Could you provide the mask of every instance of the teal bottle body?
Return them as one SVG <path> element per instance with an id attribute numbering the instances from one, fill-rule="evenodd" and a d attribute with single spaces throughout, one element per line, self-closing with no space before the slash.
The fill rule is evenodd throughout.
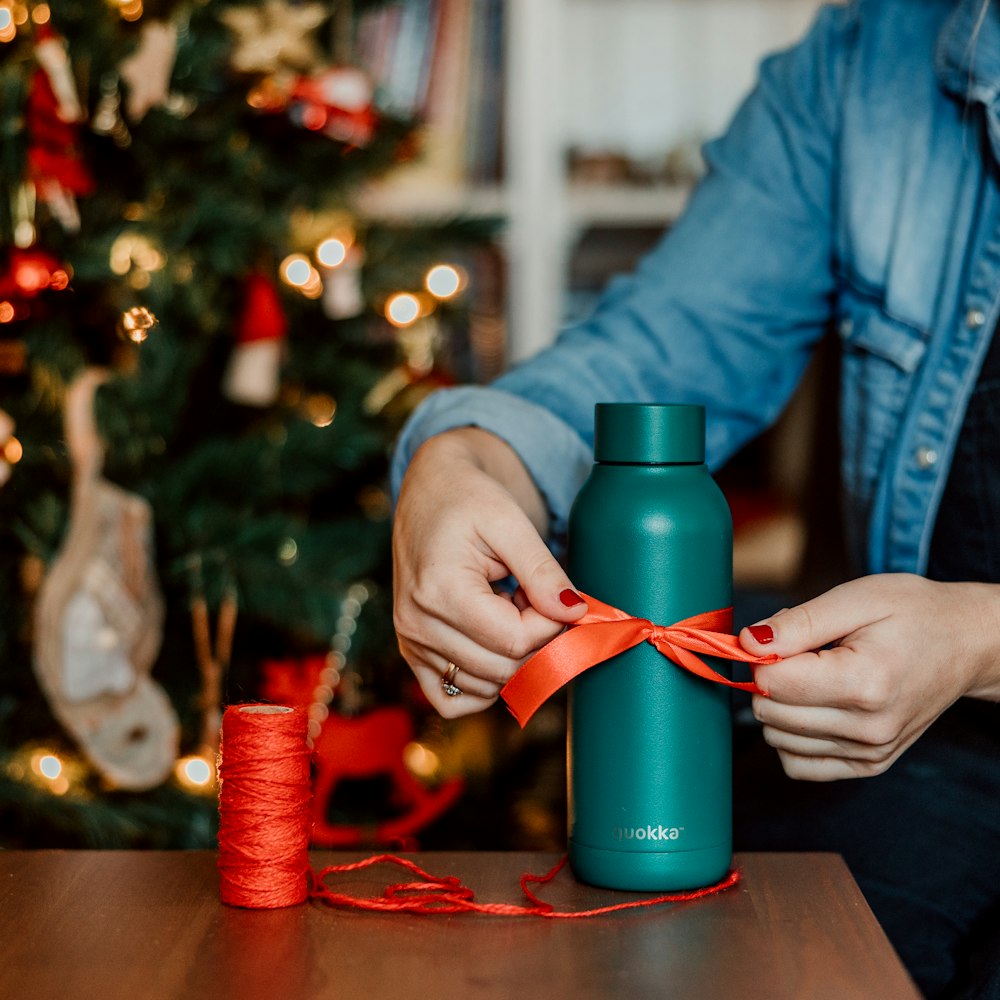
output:
<path id="1" fill-rule="evenodd" d="M 732 780 L 730 690 L 689 674 L 646 642 L 578 676 L 570 690 L 568 752 L 570 864 L 581 882 L 618 889 L 676 891 L 712 884 L 726 875 L 732 857 Z M 704 411 L 702 407 L 664 404 L 597 404 L 594 467 L 574 504 L 569 523 L 569 573 L 579 589 L 628 613 L 664 625 L 732 604 L 732 523 L 728 505 L 704 463 Z M 713 658 L 710 665 L 728 675 L 730 664 Z"/>

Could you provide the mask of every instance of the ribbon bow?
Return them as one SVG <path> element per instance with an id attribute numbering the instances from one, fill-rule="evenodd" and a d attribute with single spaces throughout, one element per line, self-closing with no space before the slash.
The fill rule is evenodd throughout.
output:
<path id="1" fill-rule="evenodd" d="M 646 619 L 635 617 L 585 594 L 581 594 L 588 606 L 587 613 L 525 662 L 503 688 L 501 695 L 522 728 L 545 701 L 568 682 L 594 666 L 647 640 L 666 657 L 693 674 L 716 683 L 757 694 L 765 694 L 754 682 L 734 682 L 713 669 L 696 654 L 711 655 L 758 665 L 774 663 L 781 658 L 775 654 L 756 656 L 745 651 L 732 633 L 732 608 L 719 609 L 689 617 L 670 626 L 660 626 Z"/>

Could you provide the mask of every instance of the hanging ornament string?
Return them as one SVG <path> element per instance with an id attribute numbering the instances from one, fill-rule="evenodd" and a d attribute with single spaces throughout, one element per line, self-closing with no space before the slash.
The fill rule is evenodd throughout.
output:
<path id="1" fill-rule="evenodd" d="M 199 752 L 213 757 L 218 745 L 221 717 L 221 702 L 222 680 L 230 661 L 238 609 L 236 590 L 232 584 L 227 585 L 220 602 L 214 647 L 212 641 L 209 610 L 200 579 L 200 559 L 192 570 L 192 590 L 190 605 L 194 650 L 202 682 L 198 705 L 202 716 Z"/>
<path id="2" fill-rule="evenodd" d="M 652 645 L 667 658 L 689 672 L 712 682 L 757 694 L 765 694 L 754 682 L 737 682 L 730 680 L 703 661 L 697 653 L 759 665 L 774 663 L 781 658 L 776 655 L 757 656 L 746 652 L 732 633 L 732 608 L 719 609 L 684 619 L 670 626 L 659 626 L 646 619 L 635 617 L 587 595 L 583 595 L 589 612 L 527 660 L 500 692 L 522 729 L 541 705 L 564 685 L 592 667 L 645 641 Z"/>
<path id="3" fill-rule="evenodd" d="M 310 790 L 311 752 L 306 742 L 307 716 L 301 708 L 261 705 L 228 706 L 223 717 L 219 771 L 220 783 L 219 804 L 218 861 L 221 901 L 230 905 L 253 908 L 274 908 L 300 904 L 307 899 L 309 890 Z"/>
<path id="4" fill-rule="evenodd" d="M 734 869 L 720 882 L 704 888 L 660 895 L 577 911 L 557 910 L 554 905 L 540 899 L 530 886 L 549 884 L 567 864 L 565 856 L 545 875 L 522 874 L 520 884 L 528 905 L 478 902 L 473 891 L 454 876 L 434 876 L 408 859 L 389 854 L 381 854 L 355 862 L 327 866 L 318 873 L 313 873 L 310 897 L 335 907 L 374 912 L 437 915 L 472 913 L 483 915 L 556 919 L 584 919 L 621 911 L 696 900 L 725 891 L 737 885 L 740 879 L 739 871 Z M 383 863 L 399 866 L 416 877 L 414 881 L 388 885 L 379 896 L 363 897 L 335 891 L 326 884 L 328 876 L 358 871 Z"/>

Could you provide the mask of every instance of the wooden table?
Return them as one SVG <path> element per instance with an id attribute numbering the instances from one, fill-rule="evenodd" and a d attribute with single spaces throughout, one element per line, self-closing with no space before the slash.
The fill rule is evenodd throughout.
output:
<path id="1" fill-rule="evenodd" d="M 220 904 L 214 853 L 208 852 L 0 851 L 0 996 L 6 1000 L 144 1000 L 148 998 L 248 1000 L 501 998 L 505 1000 L 615 998 L 795 1000 L 902 1000 L 919 997 L 838 855 L 747 854 L 737 858 L 745 878 L 734 890 L 697 901 L 580 920 L 553 920 L 473 915 L 387 915 L 338 910 L 317 902 L 279 910 L 245 910 Z M 550 854 L 482 853 L 424 853 L 415 859 L 433 874 L 458 874 L 482 901 L 521 902 L 517 878 L 525 871 L 544 873 L 558 858 Z M 540 894 L 562 909 L 584 909 L 637 896 L 582 887 L 565 871 Z M 374 894 L 406 873 L 380 867 L 352 875 L 336 887 L 359 894 Z M 316 867 L 366 855 L 318 852 L 312 857 Z"/>

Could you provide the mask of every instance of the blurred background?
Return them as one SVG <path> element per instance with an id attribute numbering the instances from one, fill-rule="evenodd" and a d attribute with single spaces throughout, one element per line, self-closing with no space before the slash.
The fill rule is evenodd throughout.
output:
<path id="1" fill-rule="evenodd" d="M 559 848 L 564 840 L 564 718 L 558 701 L 546 707 L 524 734 L 502 709 L 447 723 L 430 710 L 397 653 L 391 622 L 387 459 L 398 428 L 423 396 L 444 385 L 485 382 L 550 340 L 560 323 L 586 314 L 608 277 L 629 267 L 675 220 L 702 170 L 700 144 L 722 128 L 753 81 L 759 57 L 798 38 L 816 12 L 817 0 L 270 0 L 244 4 L 215 0 L 0 0 L 0 701 L 0 847 L 212 847 L 216 830 L 215 764 L 223 706 L 255 700 L 300 704 L 308 711 L 316 763 L 315 843 L 320 846 Z M 837 577 L 840 556 L 835 486 L 808 476 L 812 451 L 833 446 L 832 357 L 824 350 L 781 423 L 719 473 L 736 523 L 737 617 L 747 622 Z"/>

